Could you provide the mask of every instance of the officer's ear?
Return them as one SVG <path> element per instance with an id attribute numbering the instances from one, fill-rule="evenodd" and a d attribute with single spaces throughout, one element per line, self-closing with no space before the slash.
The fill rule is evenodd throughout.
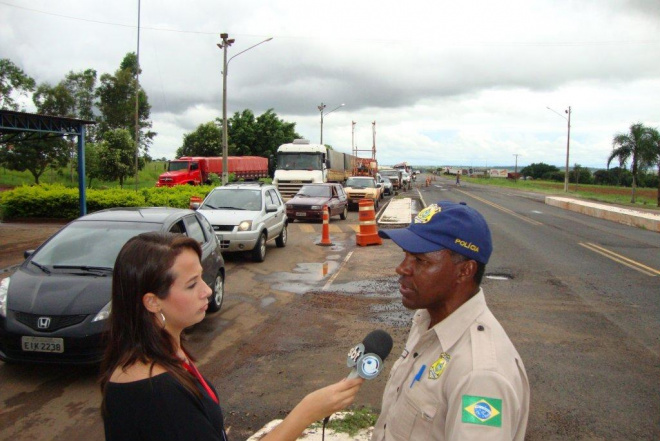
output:
<path id="1" fill-rule="evenodd" d="M 458 278 L 461 283 L 473 282 L 478 269 L 478 263 L 474 260 L 465 260 L 457 264 L 459 271 Z"/>

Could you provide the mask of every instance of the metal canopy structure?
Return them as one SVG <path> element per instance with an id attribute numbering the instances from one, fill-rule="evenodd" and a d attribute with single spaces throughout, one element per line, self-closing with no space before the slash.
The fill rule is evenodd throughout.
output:
<path id="1" fill-rule="evenodd" d="M 70 118 L 27 113 L 7 110 L 0 110 L 0 144 L 8 144 L 66 136 L 77 137 L 79 199 L 80 216 L 87 214 L 85 186 L 85 160 L 84 156 L 85 136 L 85 126 L 97 123 L 92 121 Z"/>

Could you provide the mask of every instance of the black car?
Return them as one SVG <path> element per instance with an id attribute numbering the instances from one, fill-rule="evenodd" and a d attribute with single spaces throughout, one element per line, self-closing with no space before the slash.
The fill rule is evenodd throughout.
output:
<path id="1" fill-rule="evenodd" d="M 225 268 L 219 245 L 211 225 L 202 215 L 191 210 L 168 208 L 116 208 L 97 212 L 82 217 L 68 224 L 45 242 L 35 251 L 25 251 L 26 259 L 11 277 L 0 281 L 0 359 L 6 362 L 62 363 L 91 364 L 99 362 L 103 353 L 102 337 L 111 308 L 111 287 L 113 266 L 119 251 L 130 238 L 144 232 L 159 231 L 185 234 L 199 241 L 202 248 L 203 279 L 213 290 L 208 310 L 214 312 L 220 309 L 224 295 Z"/>
<path id="2" fill-rule="evenodd" d="M 296 220 L 315 220 L 322 221 L 324 206 L 328 206 L 329 216 L 339 215 L 342 220 L 347 219 L 348 209 L 348 199 L 341 184 L 335 183 L 320 183 L 316 184 L 304 184 L 294 197 L 286 202 L 286 214 L 290 223 Z"/>

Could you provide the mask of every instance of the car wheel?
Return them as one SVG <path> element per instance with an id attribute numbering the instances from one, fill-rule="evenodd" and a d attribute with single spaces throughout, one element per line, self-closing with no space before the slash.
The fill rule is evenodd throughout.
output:
<path id="1" fill-rule="evenodd" d="M 289 223 L 293 223 L 295 220 L 295 218 L 293 217 L 288 217 L 287 219 Z"/>
<path id="2" fill-rule="evenodd" d="M 266 250 L 266 234 L 262 233 L 259 238 L 256 244 L 254 249 L 252 251 L 252 257 L 254 261 L 258 262 L 262 262 L 265 260 Z"/>
<path id="3" fill-rule="evenodd" d="M 348 205 L 345 205 L 343 210 L 341 214 L 340 213 L 340 218 L 341 220 L 345 220 L 347 219 L 348 211 Z"/>
<path id="4" fill-rule="evenodd" d="M 285 223 L 282 230 L 280 234 L 276 239 L 276 245 L 281 248 L 286 246 L 287 241 L 288 237 L 287 228 L 287 224 Z"/>
<path id="5" fill-rule="evenodd" d="M 209 299 L 208 312 L 215 312 L 219 311 L 222 305 L 224 297 L 224 277 L 221 271 L 219 271 L 214 282 L 212 289 L 212 294 Z"/>
<path id="6" fill-rule="evenodd" d="M 374 199 L 374 209 L 377 210 L 378 210 L 379 202 L 378 204 L 378 199 L 376 199 L 378 198 Z"/>

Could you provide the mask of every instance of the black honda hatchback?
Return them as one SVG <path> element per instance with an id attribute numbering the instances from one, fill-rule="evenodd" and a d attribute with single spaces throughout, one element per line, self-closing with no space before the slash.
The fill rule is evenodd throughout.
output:
<path id="1" fill-rule="evenodd" d="M 92 213 L 69 223 L 34 251 L 25 251 L 26 259 L 14 274 L 0 282 L 0 359 L 7 362 L 94 364 L 100 361 L 104 350 L 102 338 L 111 309 L 111 287 L 113 266 L 120 249 L 133 236 L 150 231 L 160 231 L 184 234 L 199 241 L 202 248 L 203 279 L 212 288 L 213 293 L 209 300 L 209 311 L 214 312 L 220 309 L 224 295 L 224 261 L 213 229 L 204 216 L 191 210 L 168 208 L 117 208 Z"/>

